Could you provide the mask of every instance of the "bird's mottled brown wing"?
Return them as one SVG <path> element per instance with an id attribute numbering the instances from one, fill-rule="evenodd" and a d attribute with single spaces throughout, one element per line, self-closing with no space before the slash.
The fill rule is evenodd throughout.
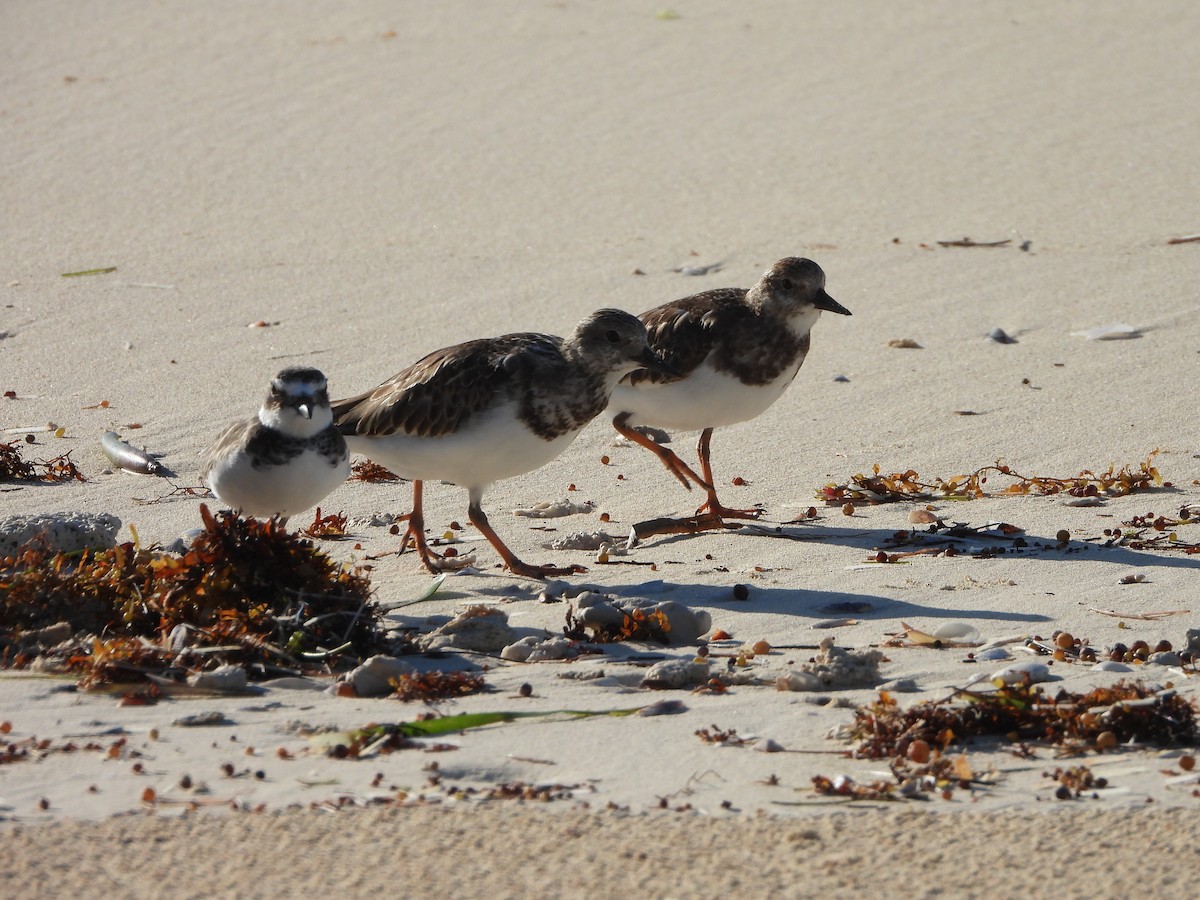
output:
<path id="1" fill-rule="evenodd" d="M 335 422 L 344 435 L 381 436 L 401 431 L 411 435 L 430 437 L 453 433 L 470 417 L 509 395 L 513 385 L 526 376 L 529 370 L 561 360 L 560 338 L 533 333 L 519 333 L 468 342 L 433 352 L 370 391 L 332 404 Z"/>
<path id="2" fill-rule="evenodd" d="M 676 377 L 639 368 L 622 380 L 634 386 L 644 382 L 667 383 L 686 378 L 707 358 L 723 329 L 733 327 L 740 316 L 751 314 L 741 303 L 747 293 L 744 289 L 729 288 L 707 291 L 661 305 L 639 316 L 647 328 L 650 347 L 680 374 Z"/>
<path id="3" fill-rule="evenodd" d="M 206 481 L 212 469 L 222 457 L 242 444 L 255 429 L 264 427 L 256 415 L 232 423 L 225 428 L 211 446 L 201 455 L 200 466 L 200 479 Z"/>

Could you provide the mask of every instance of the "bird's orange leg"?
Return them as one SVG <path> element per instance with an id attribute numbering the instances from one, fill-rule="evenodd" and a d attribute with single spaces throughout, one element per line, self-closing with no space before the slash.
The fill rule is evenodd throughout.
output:
<path id="1" fill-rule="evenodd" d="M 470 503 L 468 510 L 469 520 L 488 540 L 501 556 L 507 569 L 516 575 L 538 579 L 583 573 L 587 571 L 585 567 L 576 565 L 565 567 L 560 567 L 549 564 L 538 566 L 528 564 L 519 559 L 504 543 L 492 528 L 482 508 L 476 503 Z"/>
<path id="2" fill-rule="evenodd" d="M 632 442 L 641 446 L 655 454 L 671 473 L 688 489 L 692 490 L 692 482 L 702 487 L 708 487 L 703 479 L 698 475 L 672 451 L 664 447 L 627 425 L 631 413 L 622 413 L 613 419 L 613 426 L 620 434 Z"/>
<path id="3" fill-rule="evenodd" d="M 706 428 L 701 433 L 697 450 L 703 476 L 701 486 L 706 490 L 708 500 L 697 509 L 697 515 L 711 513 L 723 518 L 758 519 L 763 513 L 763 508 L 741 509 L 732 509 L 721 504 L 717 497 L 710 461 L 710 446 L 713 428 Z"/>
<path id="4" fill-rule="evenodd" d="M 404 553 L 408 548 L 410 540 L 427 570 L 435 574 L 443 571 L 436 563 L 443 558 L 430 549 L 424 533 L 423 508 L 423 482 L 416 479 L 413 483 L 413 510 L 400 520 L 407 520 L 407 528 L 402 538 L 398 555 Z"/>

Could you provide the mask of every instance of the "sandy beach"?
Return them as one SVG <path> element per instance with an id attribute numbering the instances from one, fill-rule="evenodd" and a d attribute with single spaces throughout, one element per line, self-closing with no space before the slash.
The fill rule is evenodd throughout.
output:
<path id="1" fill-rule="evenodd" d="M 1068 631 L 1106 658 L 1114 644 L 1184 647 L 1197 626 L 1200 510 L 1200 370 L 1197 80 L 1200 12 L 1181 2 L 1134 14 L 1117 2 L 864 4 L 567 2 L 403 8 L 381 3 L 51 3 L 0 10 L 0 199 L 10 224 L 0 235 L 0 427 L 34 461 L 68 454 L 88 480 L 61 484 L 0 483 L 0 516 L 105 512 L 121 519 L 119 540 L 166 545 L 200 524 L 199 455 L 227 423 L 255 411 L 274 373 L 291 364 L 320 367 L 337 398 L 367 390 L 431 350 L 473 338 L 524 330 L 563 334 L 593 309 L 643 310 L 709 288 L 750 286 L 777 258 L 810 257 L 851 317 L 823 315 L 796 383 L 762 417 L 715 433 L 712 459 L 724 500 L 767 507 L 759 528 L 652 539 L 603 564 L 594 551 L 546 549 L 554 538 L 691 513 L 699 500 L 599 417 L 549 466 L 493 486 L 484 504 L 496 528 L 523 559 L 589 566 L 538 603 L 542 585 L 501 571 L 495 551 L 469 529 L 458 534 L 478 564 L 418 603 L 432 579 L 381 522 L 408 511 L 410 486 L 347 481 L 321 504 L 351 521 L 349 540 L 319 542 L 334 560 L 366 571 L 391 628 L 426 634 L 476 604 L 498 608 L 517 637 L 561 636 L 574 590 L 641 602 L 669 600 L 710 617 L 710 664 L 730 682 L 722 692 L 642 688 L 649 663 L 694 658 L 698 645 L 612 644 L 575 661 L 517 663 L 471 654 L 413 658 L 420 669 L 467 667 L 483 674 L 488 691 L 435 704 L 437 714 L 617 710 L 680 700 L 676 715 L 520 718 L 358 760 L 326 756 L 313 735 L 416 719 L 427 707 L 390 698 L 334 697 L 320 684 L 273 684 L 242 696 L 177 696 L 143 707 L 28 671 L 0 671 L 0 744 L 34 749 L 33 757 L 0 763 L 4 888 L 64 896 L 86 886 L 117 896 L 275 896 L 327 888 L 358 896 L 402 885 L 438 896 L 684 896 L 715 887 L 760 896 L 848 895 L 872 888 L 918 896 L 1183 894 L 1196 859 L 1194 747 L 1129 747 L 1062 757 L 1045 744 L 1023 757 L 998 738 L 957 746 L 977 783 L 923 799 L 859 802 L 814 792 L 814 778 L 889 779 L 888 760 L 851 758 L 845 730 L 885 684 L 901 706 L 943 698 L 1009 664 L 1048 663 L 1047 691 L 1084 692 L 1133 677 L 1196 701 L 1195 663 L 1132 664 L 1125 673 L 1027 653 L 1024 640 Z M 776 690 L 828 636 L 841 648 L 882 651 L 875 683 L 805 692 Z M 904 473 L 926 485 L 996 465 L 975 499 L 846 500 L 857 475 Z M 1007 487 L 1154 469 L 1161 477 L 1087 506 Z M 107 430 L 160 454 L 173 479 L 115 471 L 99 447 Z M 920 508 L 966 533 L 950 556 L 896 540 Z M 467 519 L 464 490 L 427 484 L 424 516 L 433 535 Z M 1063 801 L 1053 771 L 1082 764 L 1106 783 Z M 556 501 L 591 502 L 586 512 L 542 520 L 512 513 Z M 694 462 L 695 434 L 676 434 L 671 447 Z M 211 712 L 217 725 L 187 728 L 180 720 Z M 938 632 L 949 637 L 937 649 L 910 637 Z"/>

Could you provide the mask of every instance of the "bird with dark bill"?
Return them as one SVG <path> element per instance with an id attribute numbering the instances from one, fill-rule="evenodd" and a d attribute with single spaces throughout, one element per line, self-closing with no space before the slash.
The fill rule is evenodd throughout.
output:
<path id="1" fill-rule="evenodd" d="M 202 457 L 201 477 L 223 505 L 256 517 L 280 516 L 284 520 L 314 506 L 349 477 L 349 453 L 343 436 L 333 424 L 326 379 L 319 370 L 309 367 L 289 367 L 277 373 L 257 414 L 229 425 Z"/>
<path id="2" fill-rule="evenodd" d="M 439 571 L 439 556 L 429 547 L 424 532 L 422 493 L 424 480 L 445 480 L 468 489 L 468 519 L 494 546 L 511 573 L 536 578 L 584 572 L 581 566 L 531 565 L 520 560 L 497 535 L 480 505 L 485 491 L 496 481 L 533 471 L 560 455 L 586 425 L 606 408 L 612 389 L 622 377 L 635 370 L 665 374 L 671 371 L 649 347 L 645 326 L 635 316 L 619 310 L 604 309 L 589 315 L 566 338 L 538 333 L 519 333 L 474 340 L 433 352 L 368 392 L 333 403 L 334 418 L 352 450 L 413 481 L 413 507 L 400 552 L 411 542 L 428 569 Z"/>
<path id="3" fill-rule="evenodd" d="M 796 375 L 810 347 L 810 331 L 822 312 L 852 314 L 825 291 L 825 274 L 818 264 L 804 257 L 779 259 L 750 289 L 734 288 L 710 290 L 664 304 L 642 314 L 652 348 L 677 372 L 671 373 L 647 369 L 630 373 L 615 387 L 608 409 L 618 433 L 654 453 L 685 487 L 703 489 L 707 498 L 692 518 L 654 520 L 635 527 L 636 537 L 665 533 L 682 533 L 724 527 L 726 519 L 755 519 L 762 513 L 761 507 L 742 509 L 726 507 L 718 497 L 709 456 L 713 429 L 753 419 L 779 399 Z M 700 474 L 687 465 L 679 456 L 644 433 L 646 427 L 668 430 L 700 430 L 698 457 Z"/>

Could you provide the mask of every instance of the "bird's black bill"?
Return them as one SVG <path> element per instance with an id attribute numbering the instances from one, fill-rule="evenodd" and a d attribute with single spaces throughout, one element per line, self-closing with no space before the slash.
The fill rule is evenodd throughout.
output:
<path id="1" fill-rule="evenodd" d="M 847 309 L 822 290 L 818 296 L 815 304 L 818 309 L 848 316 L 853 314 Z"/>

